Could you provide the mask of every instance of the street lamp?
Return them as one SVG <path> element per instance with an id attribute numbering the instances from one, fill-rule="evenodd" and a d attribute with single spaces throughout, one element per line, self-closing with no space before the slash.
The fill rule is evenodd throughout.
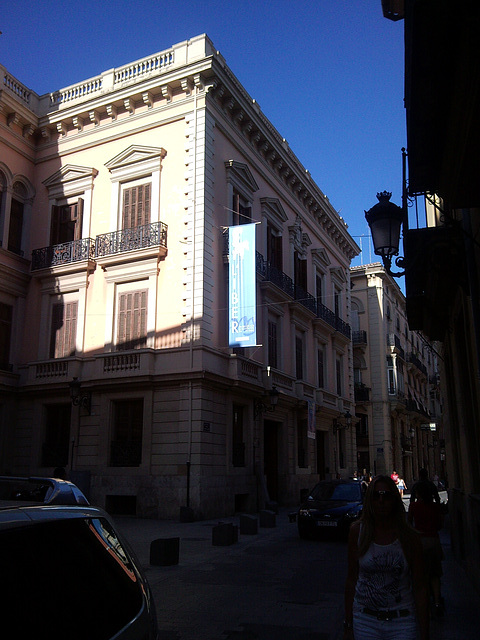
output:
<path id="1" fill-rule="evenodd" d="M 71 400 L 73 406 L 79 406 L 85 409 L 85 410 L 90 416 L 91 412 L 91 392 L 89 391 L 81 390 L 81 383 L 76 376 L 69 384 Z"/>
<path id="2" fill-rule="evenodd" d="M 279 392 L 275 385 L 269 390 L 268 395 L 269 404 L 268 405 L 264 403 L 263 398 L 256 398 L 254 401 L 254 417 L 257 418 L 265 412 L 270 412 L 274 411 L 278 403 Z"/>
<path id="3" fill-rule="evenodd" d="M 399 254 L 400 232 L 403 223 L 403 233 L 404 239 L 408 230 L 408 219 L 406 185 L 406 151 L 402 148 L 403 183 L 402 200 L 401 208 L 390 201 L 391 193 L 387 191 L 377 193 L 378 203 L 365 213 L 365 217 L 370 228 L 374 247 L 374 253 L 381 256 L 385 268 L 388 274 L 393 277 L 402 277 L 405 273 L 405 258 L 399 257 L 395 259 L 395 264 L 404 271 L 398 272 L 391 272 L 392 258 Z"/>
<path id="4" fill-rule="evenodd" d="M 351 427 L 352 423 L 352 416 L 347 408 L 347 410 L 341 418 L 334 419 L 333 424 L 333 429 L 334 433 L 342 429 L 347 430 Z"/>

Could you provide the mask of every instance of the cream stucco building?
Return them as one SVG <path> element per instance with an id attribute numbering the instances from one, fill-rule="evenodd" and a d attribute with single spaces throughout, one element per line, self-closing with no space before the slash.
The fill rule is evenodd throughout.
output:
<path id="1" fill-rule="evenodd" d="M 350 325 L 350 261 L 359 251 L 344 222 L 279 133 L 244 89 L 205 34 L 164 51 L 40 97 L 0 66 L 0 191 L 1 433 L 0 473 L 48 475 L 58 465 L 89 492 L 92 501 L 113 511 L 156 517 L 175 517 L 185 505 L 197 515 L 214 516 L 262 507 L 267 500 L 296 504 L 301 491 L 319 478 L 351 475 L 355 467 L 355 430 L 333 430 L 334 422 L 353 409 L 354 392 Z M 225 228 L 247 221 L 256 222 L 257 346 L 239 350 L 227 346 L 228 258 Z"/>
<path id="2" fill-rule="evenodd" d="M 411 331 L 407 323 L 405 297 L 399 286 L 379 262 L 351 268 L 351 315 L 357 427 L 357 449 L 358 469 L 390 475 L 395 469 L 410 487 L 422 467 L 427 468 L 431 477 L 437 476 L 445 478 L 445 440 L 442 408 L 443 404 L 439 385 L 438 364 L 438 350 L 419 332 Z"/>

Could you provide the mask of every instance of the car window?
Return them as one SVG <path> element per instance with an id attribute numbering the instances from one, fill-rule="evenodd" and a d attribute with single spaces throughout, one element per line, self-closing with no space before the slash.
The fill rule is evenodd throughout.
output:
<path id="1" fill-rule="evenodd" d="M 4 625 L 10 619 L 15 626 L 20 625 L 19 632 L 22 637 L 39 637 L 46 629 L 51 638 L 106 640 L 112 637 L 139 614 L 142 606 L 142 589 L 128 557 L 109 522 L 102 518 L 85 518 L 50 522 L 0 531 L 0 562 L 4 592 L 0 606 Z"/>
<path id="2" fill-rule="evenodd" d="M 319 483 L 314 489 L 311 494 L 314 499 L 318 500 L 351 501 L 360 501 L 361 499 L 360 487 L 356 484 L 349 484 Z"/>

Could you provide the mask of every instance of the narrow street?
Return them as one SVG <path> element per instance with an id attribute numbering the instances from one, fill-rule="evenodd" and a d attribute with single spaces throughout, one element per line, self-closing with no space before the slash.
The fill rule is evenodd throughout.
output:
<path id="1" fill-rule="evenodd" d="M 259 528 L 256 535 L 240 535 L 237 543 L 225 547 L 212 545 L 212 528 L 217 521 L 186 523 L 118 518 L 118 527 L 132 545 L 147 573 L 156 603 L 161 640 L 340 640 L 342 636 L 343 593 L 346 570 L 346 542 L 331 540 L 304 541 L 298 537 L 296 525 L 288 521 L 288 510 L 282 510 L 276 519 L 276 528 Z M 450 549 L 448 529 L 442 532 L 442 544 L 445 552 L 443 589 L 446 605 L 445 618 L 432 621 L 431 640 L 477 640 L 476 612 L 480 609 L 480 597 L 469 584 L 463 571 L 454 560 Z M 151 566 L 149 562 L 150 541 L 163 537 L 180 537 L 179 565 L 165 567 Z M 239 523 L 237 517 L 223 520 Z"/>

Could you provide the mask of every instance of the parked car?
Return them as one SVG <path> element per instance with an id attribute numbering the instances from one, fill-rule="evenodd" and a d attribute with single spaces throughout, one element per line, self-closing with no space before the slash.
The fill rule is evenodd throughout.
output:
<path id="1" fill-rule="evenodd" d="M 309 494 L 297 512 L 297 524 L 300 537 L 307 538 L 318 536 L 322 532 L 329 532 L 343 537 L 347 534 L 351 523 L 360 517 L 363 507 L 364 487 L 360 481 L 333 480 L 319 482 Z"/>
<path id="2" fill-rule="evenodd" d="M 88 500 L 82 492 L 76 485 L 69 481 L 56 478 L 0 476 L 0 500 L 4 501 L 31 502 L 35 503 L 72 505 L 76 504 L 85 505 L 89 504 Z"/>
<path id="3" fill-rule="evenodd" d="M 0 615 L 5 629 L 12 628 L 12 637 L 21 639 L 50 637 L 75 640 L 158 640 L 158 632 L 154 604 L 148 584 L 133 554 L 117 532 L 111 518 L 101 509 L 89 506 L 34 505 L 11 501 L 0 503 L 0 562 L 3 588 L 0 603 Z"/>

